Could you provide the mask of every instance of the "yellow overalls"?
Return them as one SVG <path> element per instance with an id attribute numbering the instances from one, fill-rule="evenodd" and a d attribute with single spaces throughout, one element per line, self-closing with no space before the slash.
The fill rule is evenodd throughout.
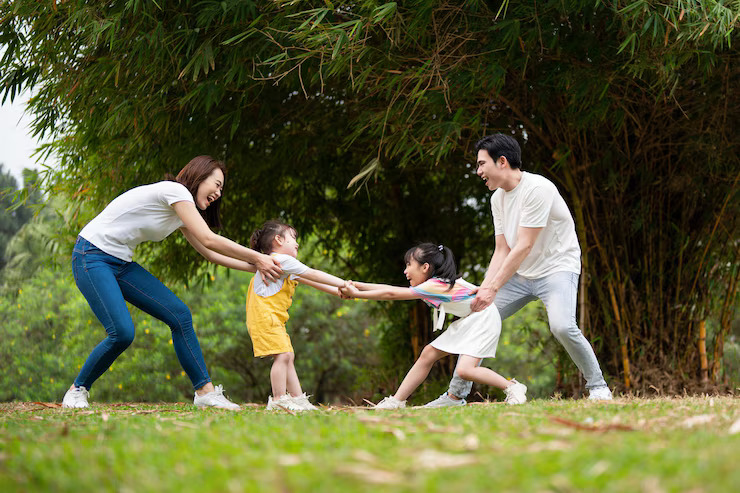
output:
<path id="1" fill-rule="evenodd" d="M 284 279 L 282 288 L 274 295 L 267 297 L 258 296 L 254 291 L 254 276 L 249 285 L 246 303 L 246 322 L 249 334 L 253 344 L 254 356 L 258 357 L 288 352 L 294 352 L 289 335 L 286 330 L 286 323 L 289 317 L 288 310 L 292 304 L 292 298 L 297 282 L 288 278 Z"/>

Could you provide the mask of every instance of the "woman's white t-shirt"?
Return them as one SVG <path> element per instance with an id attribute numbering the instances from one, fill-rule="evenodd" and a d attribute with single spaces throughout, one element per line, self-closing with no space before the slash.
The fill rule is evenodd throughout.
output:
<path id="1" fill-rule="evenodd" d="M 517 244 L 518 227 L 542 228 L 530 252 L 518 268 L 517 273 L 526 278 L 541 278 L 553 273 L 562 271 L 580 273 L 581 268 L 580 259 L 581 252 L 572 216 L 564 200 L 553 183 L 543 176 L 522 171 L 521 181 L 515 188 L 508 192 L 500 188 L 495 191 L 491 198 L 491 206 L 495 231 L 495 235 L 504 235 L 507 244 L 511 249 Z"/>
<path id="2" fill-rule="evenodd" d="M 193 196 L 185 186 L 173 181 L 162 181 L 155 183 L 137 187 L 127 191 L 117 197 L 99 214 L 82 229 L 80 236 L 92 243 L 104 252 L 125 261 L 132 261 L 135 247 L 145 241 L 161 241 L 177 229 L 183 226 L 183 222 L 176 213 L 172 205 L 177 202 L 184 201 L 194 202 Z"/>

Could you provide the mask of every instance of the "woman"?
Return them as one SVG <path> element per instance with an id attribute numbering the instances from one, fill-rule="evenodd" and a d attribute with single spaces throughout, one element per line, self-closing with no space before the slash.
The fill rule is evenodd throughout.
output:
<path id="1" fill-rule="evenodd" d="M 223 394 L 222 386 L 214 387 L 209 376 L 187 306 L 160 281 L 132 260 L 134 247 L 145 241 L 160 241 L 179 228 L 191 245 L 209 261 L 230 268 L 254 272 L 258 270 L 269 280 L 273 281 L 282 274 L 279 262 L 267 255 L 261 254 L 214 233 L 210 227 L 220 227 L 219 206 L 225 179 L 223 163 L 208 156 L 199 156 L 190 161 L 172 181 L 164 181 L 134 188 L 117 197 L 81 231 L 74 249 L 72 260 L 75 282 L 109 335 L 91 353 L 63 400 L 63 408 L 88 408 L 88 394 L 92 385 L 134 340 L 134 325 L 126 305 L 126 301 L 167 324 L 172 332 L 172 342 L 179 361 L 195 388 L 194 405 L 200 407 L 215 407 L 238 410 L 239 406 L 229 401 Z"/>

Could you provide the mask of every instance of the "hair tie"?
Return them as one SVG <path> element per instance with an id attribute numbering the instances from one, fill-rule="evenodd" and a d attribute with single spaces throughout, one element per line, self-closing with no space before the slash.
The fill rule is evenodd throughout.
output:
<path id="1" fill-rule="evenodd" d="M 443 246 L 441 243 L 439 246 L 438 244 L 438 249 L 441 253 L 442 252 L 444 247 Z"/>

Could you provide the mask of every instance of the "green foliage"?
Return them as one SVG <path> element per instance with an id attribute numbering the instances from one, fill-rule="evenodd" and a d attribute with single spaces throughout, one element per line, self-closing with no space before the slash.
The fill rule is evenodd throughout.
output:
<path id="1" fill-rule="evenodd" d="M 10 99 L 30 85 L 37 94 L 30 103 L 37 134 L 51 134 L 56 140 L 43 151 L 55 154 L 61 163 L 44 183 L 97 211 L 117 193 L 177 170 L 193 156 L 209 152 L 230 165 L 225 193 L 226 235 L 244 243 L 252 229 L 268 217 L 283 217 L 305 234 L 312 233 L 340 267 L 339 275 L 383 282 L 404 282 L 397 267 L 404 249 L 419 239 L 443 242 L 452 248 L 471 281 L 480 281 L 494 245 L 486 191 L 472 171 L 470 150 L 477 137 L 497 131 L 511 132 L 523 142 L 524 168 L 552 177 L 574 210 L 584 258 L 582 328 L 599 340 L 596 350 L 609 373 L 641 389 L 662 384 L 647 370 L 667 367 L 686 386 L 698 378 L 697 320 L 734 318 L 712 300 L 729 299 L 732 312 L 738 304 L 738 203 L 740 96 L 731 83 L 740 77 L 740 56 L 735 48 L 740 2 L 709 0 L 597 0 L 470 2 L 419 0 L 407 2 L 242 1 L 124 2 L 45 2 L 22 0 L 0 4 L 0 41 L 6 48 L 0 63 L 0 87 Z M 175 238 L 144 250 L 156 272 L 168 278 L 191 279 L 202 269 L 196 253 Z M 408 314 L 394 319 L 409 339 Z M 620 347 L 624 347 L 634 375 L 626 375 Z M 78 232 L 83 217 L 69 227 Z"/>
<path id="2" fill-rule="evenodd" d="M 0 272 L 4 269 L 10 256 L 6 249 L 11 239 L 31 218 L 33 214 L 33 208 L 42 200 L 38 191 L 34 189 L 37 174 L 30 170 L 24 170 L 24 186 L 19 190 L 15 179 L 9 171 L 5 171 L 3 163 L 0 163 Z M 13 199 L 18 197 L 25 194 L 25 203 L 19 203 Z"/>
<path id="3" fill-rule="evenodd" d="M 515 408 L 497 404 L 431 410 L 413 409 L 378 415 L 353 408 L 334 408 L 298 416 L 252 409 L 237 412 L 193 409 L 191 405 L 95 405 L 89 410 L 50 409 L 30 404 L 0 404 L 0 444 L 4 453 L 0 477 L 0 489 L 7 492 L 154 491 L 162 493 L 187 491 L 232 492 L 290 491 L 354 492 L 505 491 L 509 492 L 574 491 L 615 493 L 629 491 L 734 491 L 740 479 L 740 470 L 736 467 L 738 443 L 737 425 L 737 396 L 716 396 L 709 398 L 653 399 L 621 399 L 610 405 L 572 400 L 537 400 Z"/>

